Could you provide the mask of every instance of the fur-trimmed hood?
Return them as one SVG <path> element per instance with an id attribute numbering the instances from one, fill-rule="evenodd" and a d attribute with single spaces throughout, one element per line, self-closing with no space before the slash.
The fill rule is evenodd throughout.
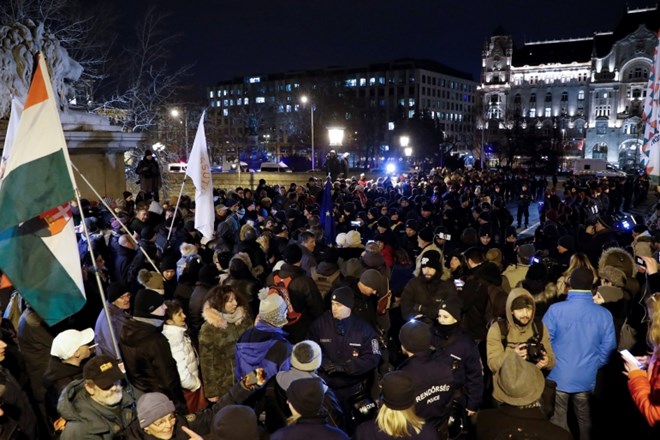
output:
<path id="1" fill-rule="evenodd" d="M 640 287 L 635 275 L 637 270 L 636 263 L 631 255 L 622 248 L 614 247 L 606 250 L 602 253 L 598 263 L 598 268 L 599 272 L 607 266 L 609 266 L 619 270 L 624 273 L 627 279 L 623 289 L 633 296 L 639 291 Z"/>

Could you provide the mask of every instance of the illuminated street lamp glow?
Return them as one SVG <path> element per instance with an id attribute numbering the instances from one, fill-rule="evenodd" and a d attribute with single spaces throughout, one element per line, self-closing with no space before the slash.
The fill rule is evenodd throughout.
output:
<path id="1" fill-rule="evenodd" d="M 403 135 L 399 137 L 401 147 L 405 148 L 408 147 L 410 139 L 409 136 Z"/>
<path id="2" fill-rule="evenodd" d="M 344 128 L 332 127 L 328 128 L 328 132 L 329 142 L 330 146 L 341 146 L 343 141 L 344 133 Z"/>
<path id="3" fill-rule="evenodd" d="M 411 147 L 405 147 L 404 152 L 405 156 L 408 157 L 412 156 L 413 152 L 413 148 Z"/>
<path id="4" fill-rule="evenodd" d="M 386 171 L 388 174 L 392 174 L 396 172 L 396 168 L 395 164 L 391 163 L 388 163 L 386 166 Z"/>
<path id="5" fill-rule="evenodd" d="M 179 117 L 180 113 L 178 109 L 175 108 L 170 110 L 170 115 L 173 117 Z"/>

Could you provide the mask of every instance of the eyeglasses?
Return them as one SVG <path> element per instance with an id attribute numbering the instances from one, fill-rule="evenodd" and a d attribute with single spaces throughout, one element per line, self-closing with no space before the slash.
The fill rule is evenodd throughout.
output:
<path id="1" fill-rule="evenodd" d="M 176 416 L 173 414 L 169 414 L 169 415 L 158 420 L 152 423 L 154 427 L 160 428 L 165 426 L 166 422 L 169 426 L 174 426 L 176 423 Z"/>

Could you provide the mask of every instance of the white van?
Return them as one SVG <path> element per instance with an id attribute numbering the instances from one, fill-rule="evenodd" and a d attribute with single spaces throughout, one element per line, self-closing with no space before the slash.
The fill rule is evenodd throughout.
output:
<path id="1" fill-rule="evenodd" d="M 269 162 L 263 162 L 260 166 L 260 171 L 265 172 L 292 172 L 292 171 L 285 163 L 281 162 L 277 163 Z"/>
<path id="2" fill-rule="evenodd" d="M 187 163 L 171 163 L 169 164 L 168 165 L 168 172 L 173 173 L 185 173 L 187 170 Z"/>

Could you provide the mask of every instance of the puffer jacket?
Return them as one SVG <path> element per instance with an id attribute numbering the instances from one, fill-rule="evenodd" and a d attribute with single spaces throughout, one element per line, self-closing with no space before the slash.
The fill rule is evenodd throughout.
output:
<path id="1" fill-rule="evenodd" d="M 62 418 L 66 419 L 66 425 L 59 438 L 63 440 L 106 440 L 120 438 L 125 429 L 136 416 L 134 396 L 135 392 L 128 384 L 123 390 L 123 396 L 120 406 L 120 411 L 99 404 L 93 401 L 84 387 L 84 379 L 77 379 L 70 383 L 63 391 L 58 404 L 57 409 Z"/>
<path id="2" fill-rule="evenodd" d="M 172 356 L 168 340 L 161 332 L 161 328 L 134 318 L 126 323 L 122 329 L 119 344 L 123 358 L 127 376 L 131 384 L 136 388 L 144 392 L 160 392 L 168 396 L 180 410 L 185 411 L 187 407 L 183 393 L 175 360 Z"/>
<path id="3" fill-rule="evenodd" d="M 488 366 L 494 374 L 493 385 L 495 389 L 499 387 L 497 378 L 506 353 L 509 351 L 514 351 L 518 345 L 526 343 L 534 334 L 533 326 L 535 322 L 536 308 L 532 295 L 526 290 L 522 288 L 514 288 L 507 297 L 506 310 L 506 315 L 508 330 L 506 339 L 507 343 L 506 349 L 503 345 L 501 330 L 499 323 L 495 321 L 490 327 L 487 336 L 487 360 Z M 527 297 L 534 305 L 533 307 L 532 318 L 528 324 L 524 326 L 520 326 L 514 322 L 511 306 L 514 300 L 519 297 Z M 549 333 L 546 328 L 541 329 L 537 327 L 545 325 L 541 322 L 536 322 L 538 334 L 542 333 L 542 338 L 541 342 L 545 348 L 548 362 L 544 369 L 551 370 L 555 363 L 555 356 L 550 342 Z"/>
<path id="4" fill-rule="evenodd" d="M 190 338 L 186 332 L 186 328 L 174 325 L 164 324 L 162 333 L 167 339 L 169 343 L 172 356 L 177 364 L 177 368 L 182 388 L 191 391 L 195 391 L 201 387 L 201 381 L 199 375 L 199 360 Z"/>
<path id="5" fill-rule="evenodd" d="M 648 371 L 640 370 L 631 371 L 628 377 L 628 387 L 633 400 L 640 411 L 646 419 L 650 426 L 655 426 L 660 420 L 660 390 L 660 364 L 657 359 L 649 365 Z"/>
<path id="6" fill-rule="evenodd" d="M 232 324 L 227 322 L 219 311 L 205 304 L 202 314 L 205 322 L 201 327 L 199 337 L 200 362 L 205 394 L 209 397 L 220 397 L 234 384 L 234 351 L 236 342 L 242 333 L 253 326 L 253 322 L 250 316 L 246 316 L 239 322 Z"/>

